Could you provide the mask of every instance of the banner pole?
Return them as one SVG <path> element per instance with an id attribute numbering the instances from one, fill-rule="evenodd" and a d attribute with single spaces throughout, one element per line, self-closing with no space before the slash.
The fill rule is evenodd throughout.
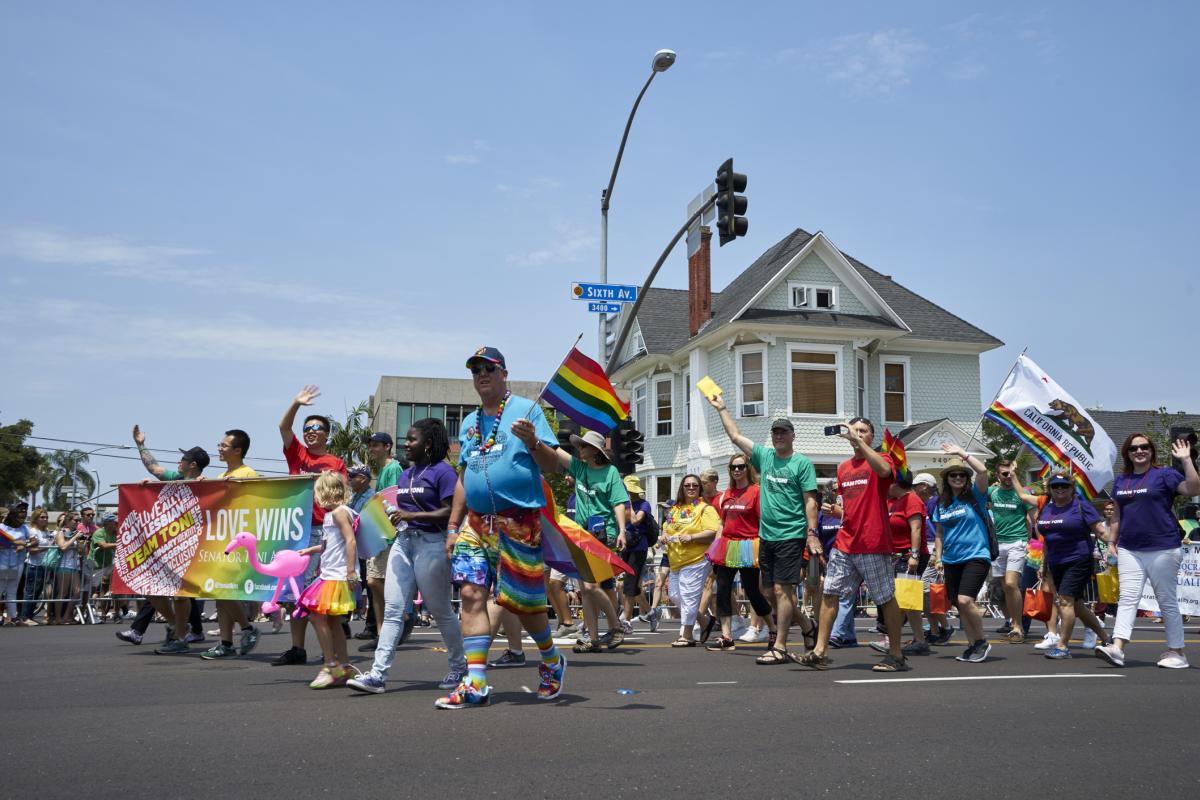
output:
<path id="1" fill-rule="evenodd" d="M 577 345 L 582 338 L 583 333 L 580 333 L 566 355 L 560 361 L 553 372 L 551 378 L 546 381 L 536 397 L 533 400 L 533 404 L 526 414 L 524 418 L 529 419 L 533 409 L 537 408 L 542 399 L 545 391 L 553 380 L 558 371 L 575 350 Z"/>
<path id="2" fill-rule="evenodd" d="M 989 408 L 995 401 L 998 397 L 1009 377 L 1012 373 L 1022 356 L 1024 356 L 1028 349 L 1027 344 L 1018 355 L 1002 380 L 1001 385 L 994 394 L 992 399 L 985 408 Z M 979 433 L 983 422 L 984 417 L 982 413 L 976 426 L 968 441 L 967 445 L 965 449 L 969 451 L 970 446 L 972 445 Z"/>

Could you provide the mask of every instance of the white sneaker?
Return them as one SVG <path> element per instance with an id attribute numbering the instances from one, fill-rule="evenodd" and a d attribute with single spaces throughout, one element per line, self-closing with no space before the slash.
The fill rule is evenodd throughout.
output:
<path id="1" fill-rule="evenodd" d="M 746 628 L 740 636 L 736 637 L 738 641 L 749 643 L 758 641 L 758 629 L 752 626 Z"/>
<path id="2" fill-rule="evenodd" d="M 1158 667 L 1172 669 L 1185 669 L 1190 668 L 1186 656 L 1173 650 L 1169 650 L 1164 652 L 1157 663 Z"/>
<path id="3" fill-rule="evenodd" d="M 1115 644 L 1097 646 L 1093 651 L 1095 655 L 1113 666 L 1119 667 L 1123 667 L 1125 663 L 1123 651 L 1117 648 Z"/>
<path id="4" fill-rule="evenodd" d="M 1098 641 L 1097 635 L 1094 631 L 1087 629 L 1084 634 L 1081 644 L 1081 647 L 1086 650 L 1090 650 L 1094 649 Z"/>
<path id="5" fill-rule="evenodd" d="M 1047 632 L 1040 643 L 1034 645 L 1035 650 L 1043 651 L 1052 649 L 1058 646 L 1061 641 L 1059 635 Z"/>

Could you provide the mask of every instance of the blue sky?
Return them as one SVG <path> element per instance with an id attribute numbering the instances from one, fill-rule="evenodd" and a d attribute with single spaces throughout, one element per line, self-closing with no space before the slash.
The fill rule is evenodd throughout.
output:
<path id="1" fill-rule="evenodd" d="M 300 385 L 321 384 L 321 409 L 337 414 L 372 393 L 381 374 L 460 376 L 465 355 L 486 341 L 505 351 L 515 378 L 545 379 L 577 333 L 594 348 L 594 320 L 567 296 L 571 280 L 593 279 L 598 269 L 598 204 L 629 108 L 659 47 L 678 50 L 678 63 L 652 85 L 635 122 L 610 213 L 610 278 L 639 284 L 695 196 L 729 155 L 749 177 L 750 236 L 714 252 L 714 289 L 793 229 L 823 230 L 839 247 L 1009 343 L 983 358 L 983 400 L 988 400 L 1021 346 L 1084 404 L 1200 411 L 1191 347 L 1197 298 L 1198 202 L 1196 5 L 1189 3 L 1124 4 L 864 3 L 353 4 L 297 3 L 8 3 L 0 10 L 0 271 L 11 310 L 0 337 L 11 370 L 0 421 L 29 417 L 41 436 L 121 443 L 139 421 L 155 447 L 214 446 L 226 427 L 244 427 L 254 438 L 251 456 L 279 457 L 276 419 Z M 104 483 L 141 477 L 137 463 L 95 457 Z M 682 246 L 661 273 L 660 286 L 686 285 Z"/>

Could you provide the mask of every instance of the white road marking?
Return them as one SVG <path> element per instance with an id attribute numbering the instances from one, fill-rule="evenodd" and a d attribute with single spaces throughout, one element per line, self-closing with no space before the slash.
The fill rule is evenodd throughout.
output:
<path id="1" fill-rule="evenodd" d="M 696 686 L 697 685 L 728 685 L 737 684 L 737 681 L 707 681 L 705 682 L 697 682 Z"/>
<path id="2" fill-rule="evenodd" d="M 871 684 L 921 682 L 942 682 L 961 681 L 994 680 L 1047 679 L 1070 678 L 1123 678 L 1127 675 L 1118 674 L 1063 673 L 1056 674 L 1030 675 L 984 676 L 936 677 L 908 678 L 873 679 L 839 680 L 834 682 L 841 684 Z"/>

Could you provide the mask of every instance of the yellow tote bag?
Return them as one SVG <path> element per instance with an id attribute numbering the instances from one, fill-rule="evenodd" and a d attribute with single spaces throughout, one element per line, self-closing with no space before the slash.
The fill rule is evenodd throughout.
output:
<path id="1" fill-rule="evenodd" d="M 900 608 L 905 610 L 922 611 L 924 604 L 924 583 L 919 575 L 896 575 L 895 586 L 895 595 Z"/>
<path id="2" fill-rule="evenodd" d="M 1108 604 L 1118 603 L 1119 599 L 1119 579 L 1117 569 L 1111 568 L 1104 572 L 1097 574 L 1096 579 L 1099 601 Z"/>

